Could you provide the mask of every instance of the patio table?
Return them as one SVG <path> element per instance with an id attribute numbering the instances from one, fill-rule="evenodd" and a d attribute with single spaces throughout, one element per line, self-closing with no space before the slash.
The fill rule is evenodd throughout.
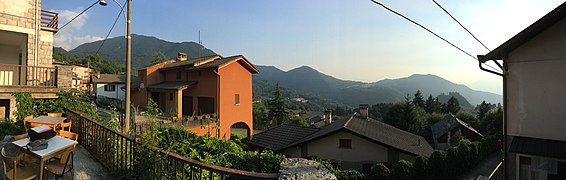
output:
<path id="1" fill-rule="evenodd" d="M 76 141 L 59 136 L 55 136 L 48 140 L 48 146 L 46 149 L 34 151 L 26 150 L 25 153 L 35 158 L 40 159 L 39 173 L 38 176 L 40 180 L 42 179 L 45 162 L 51 158 L 58 156 L 74 148 L 77 143 Z M 29 142 L 29 138 L 25 138 L 20 140 L 12 142 L 12 143 L 20 148 L 25 147 Z"/>
<path id="2" fill-rule="evenodd" d="M 61 117 L 43 116 L 38 116 L 27 122 L 30 122 L 32 127 L 38 126 L 41 125 L 46 125 L 51 127 L 55 130 L 58 124 L 59 126 L 65 119 L 66 121 L 66 117 Z"/>

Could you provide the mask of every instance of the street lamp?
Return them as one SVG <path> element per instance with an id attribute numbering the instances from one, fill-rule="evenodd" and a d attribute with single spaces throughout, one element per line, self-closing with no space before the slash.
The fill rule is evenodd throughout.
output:
<path id="1" fill-rule="evenodd" d="M 126 36 L 125 34 L 126 42 L 126 76 L 125 109 L 125 123 L 124 132 L 128 133 L 130 129 L 130 99 L 131 75 L 130 77 L 131 71 L 131 38 L 130 33 L 131 35 L 130 25 L 131 21 L 130 16 L 131 15 L 130 8 L 131 0 L 126 0 L 127 4 L 126 21 Z M 105 0 L 100 0 L 98 5 L 105 6 L 108 4 Z M 121 9 L 124 13 L 124 9 L 120 3 L 119 3 L 115 0 L 113 0 Z"/>

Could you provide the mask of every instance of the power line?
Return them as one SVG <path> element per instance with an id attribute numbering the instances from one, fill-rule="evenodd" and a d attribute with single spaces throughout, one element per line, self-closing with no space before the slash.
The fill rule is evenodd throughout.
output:
<path id="1" fill-rule="evenodd" d="M 57 30 L 59 30 L 63 29 L 65 27 L 74 20 L 85 12 L 89 9 L 93 7 L 95 5 L 99 3 L 99 0 L 96 0 L 94 3 L 85 9 L 80 13 L 78 14 L 74 17 L 68 22 L 66 23 Z"/>
<path id="2" fill-rule="evenodd" d="M 477 57 L 476 57 L 465 51 L 459 47 L 452 43 L 447 40 L 434 32 L 415 21 L 393 10 L 389 8 L 383 4 L 374 0 L 370 0 L 374 3 L 381 6 L 382 7 L 391 12 L 420 27 L 432 34 L 438 38 L 449 44 L 463 53 L 476 60 L 478 60 Z M 496 71 L 500 71 L 495 68 L 489 65 L 490 64 L 484 64 L 491 68 L 495 70 Z"/>
<path id="3" fill-rule="evenodd" d="M 124 11 L 120 11 L 113 24 L 102 43 L 97 50 L 96 52 L 97 56 L 99 52 L 102 47 L 105 43 L 105 42 L 108 38 L 110 34 L 115 26 L 120 17 L 123 12 Z M 125 6 L 127 2 L 125 2 L 124 5 Z"/>
<path id="4" fill-rule="evenodd" d="M 431 0 L 440 8 L 455 21 L 465 30 L 478 42 L 486 49 L 489 51 L 492 51 L 483 43 L 471 32 L 464 26 L 453 16 L 444 8 L 438 3 L 434 0 Z"/>

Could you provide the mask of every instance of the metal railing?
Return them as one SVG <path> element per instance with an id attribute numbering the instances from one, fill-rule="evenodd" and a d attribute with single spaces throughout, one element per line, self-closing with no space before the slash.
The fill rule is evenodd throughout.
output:
<path id="1" fill-rule="evenodd" d="M 0 86 L 17 86 L 40 87 L 56 87 L 56 68 L 52 67 L 29 66 L 25 65 L 5 64 L 0 64 Z"/>
<path id="2" fill-rule="evenodd" d="M 41 10 L 41 26 L 43 27 L 52 28 L 56 30 L 58 29 L 58 13 L 53 12 L 44 10 Z"/>
<path id="3" fill-rule="evenodd" d="M 165 151 L 155 147 L 149 147 L 124 134 L 113 130 L 91 119 L 73 111 L 67 110 L 66 114 L 73 124 L 71 131 L 78 133 L 79 137 L 78 140 L 81 145 L 105 167 L 115 173 L 130 174 L 133 178 L 142 179 L 278 179 L 279 173 L 259 173 L 232 169 L 200 162 L 171 152 Z M 148 149 L 150 154 L 155 154 L 158 156 L 145 156 L 149 152 L 142 149 Z"/>

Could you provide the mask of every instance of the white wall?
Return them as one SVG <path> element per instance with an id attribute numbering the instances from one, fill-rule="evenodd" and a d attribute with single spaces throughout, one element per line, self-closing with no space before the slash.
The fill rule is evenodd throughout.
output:
<path id="1" fill-rule="evenodd" d="M 115 84 L 116 86 L 115 91 L 104 91 L 104 85 L 107 85 L 103 83 L 97 83 L 96 86 L 96 93 L 97 97 L 98 95 L 107 97 L 112 98 L 123 100 L 125 99 L 125 92 L 120 88 L 125 87 L 125 84 Z"/>
<path id="2" fill-rule="evenodd" d="M 345 132 L 340 132 L 312 142 L 308 143 L 308 156 L 316 156 L 325 159 L 330 159 L 342 161 L 356 162 L 367 161 L 383 162 L 387 162 L 387 147 L 374 143 L 355 135 Z M 339 139 L 352 139 L 352 149 L 347 149 L 339 148 Z"/>
<path id="3" fill-rule="evenodd" d="M 508 134 L 514 136 L 522 136 L 566 141 L 566 18 L 559 22 L 536 37 L 510 53 L 506 61 L 509 73 L 507 80 L 507 92 L 508 100 L 506 104 L 508 112 Z"/>

